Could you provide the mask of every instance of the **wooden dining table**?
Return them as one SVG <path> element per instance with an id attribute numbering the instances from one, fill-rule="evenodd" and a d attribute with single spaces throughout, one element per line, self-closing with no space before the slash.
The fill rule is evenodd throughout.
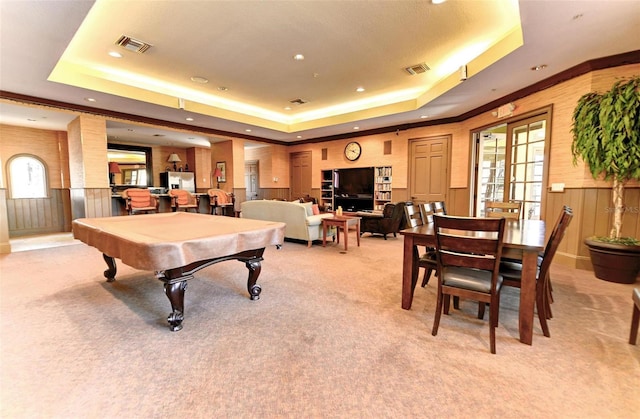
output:
<path id="1" fill-rule="evenodd" d="M 543 251 L 545 246 L 545 222 L 541 220 L 507 220 L 503 240 L 503 257 L 507 257 L 522 260 L 522 273 L 519 308 L 519 326 L 520 342 L 531 345 L 533 337 L 533 324 L 536 295 L 537 260 L 539 252 Z M 435 247 L 435 236 L 433 222 L 428 224 L 402 230 L 399 233 L 404 236 L 402 295 L 402 308 L 407 310 L 411 308 L 415 287 L 417 283 L 419 267 L 418 263 L 419 257 L 418 246 L 424 246 Z"/>

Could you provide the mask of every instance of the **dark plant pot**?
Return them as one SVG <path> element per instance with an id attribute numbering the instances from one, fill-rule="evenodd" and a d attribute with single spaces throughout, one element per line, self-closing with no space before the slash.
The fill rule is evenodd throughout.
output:
<path id="1" fill-rule="evenodd" d="M 589 249 L 591 260 L 594 270 L 595 276 L 600 279 L 612 282 L 630 284 L 635 282 L 640 271 L 640 246 L 630 245 L 625 245 L 602 242 L 590 239 L 585 239 L 585 243 Z"/>

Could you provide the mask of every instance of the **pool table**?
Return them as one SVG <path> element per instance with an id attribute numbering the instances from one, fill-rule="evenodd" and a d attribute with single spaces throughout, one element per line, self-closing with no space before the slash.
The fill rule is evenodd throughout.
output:
<path id="1" fill-rule="evenodd" d="M 261 263 L 266 246 L 273 245 L 280 247 L 284 239 L 285 223 L 180 212 L 112 217 L 84 218 L 73 220 L 72 229 L 75 238 L 101 251 L 108 268 L 103 272 L 108 282 L 114 282 L 117 270 L 115 258 L 136 269 L 154 271 L 157 278 L 164 283 L 164 289 L 173 309 L 168 319 L 171 331 L 181 330 L 184 317 L 184 293 L 188 282 L 198 270 L 219 262 L 234 260 L 244 262 L 249 272 L 247 287 L 251 300 L 259 299 L 261 287 L 256 283 L 261 270 Z"/>

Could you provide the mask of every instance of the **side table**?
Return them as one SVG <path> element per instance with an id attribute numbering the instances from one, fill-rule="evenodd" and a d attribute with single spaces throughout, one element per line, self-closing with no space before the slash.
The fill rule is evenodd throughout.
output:
<path id="1" fill-rule="evenodd" d="M 360 245 L 360 223 L 361 217 L 349 216 L 337 216 L 335 215 L 332 217 L 322 219 L 323 235 L 323 247 L 326 247 L 326 235 L 328 227 L 335 226 L 336 228 L 337 243 L 340 244 L 340 229 L 342 229 L 344 233 L 344 248 L 346 252 L 348 249 L 348 232 L 349 226 L 356 225 L 357 241 L 358 248 Z"/>

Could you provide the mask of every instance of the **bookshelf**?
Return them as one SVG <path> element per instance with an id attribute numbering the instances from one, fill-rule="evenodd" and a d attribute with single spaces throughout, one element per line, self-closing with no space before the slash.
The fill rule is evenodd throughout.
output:
<path id="1" fill-rule="evenodd" d="M 334 187 L 333 183 L 334 175 L 334 170 L 323 170 L 321 173 L 321 204 L 324 208 L 325 211 L 333 211 L 334 205 Z"/>
<path id="2" fill-rule="evenodd" d="M 381 211 L 384 209 L 385 204 L 392 201 L 392 167 L 390 166 L 375 167 L 374 202 L 374 210 Z"/>

